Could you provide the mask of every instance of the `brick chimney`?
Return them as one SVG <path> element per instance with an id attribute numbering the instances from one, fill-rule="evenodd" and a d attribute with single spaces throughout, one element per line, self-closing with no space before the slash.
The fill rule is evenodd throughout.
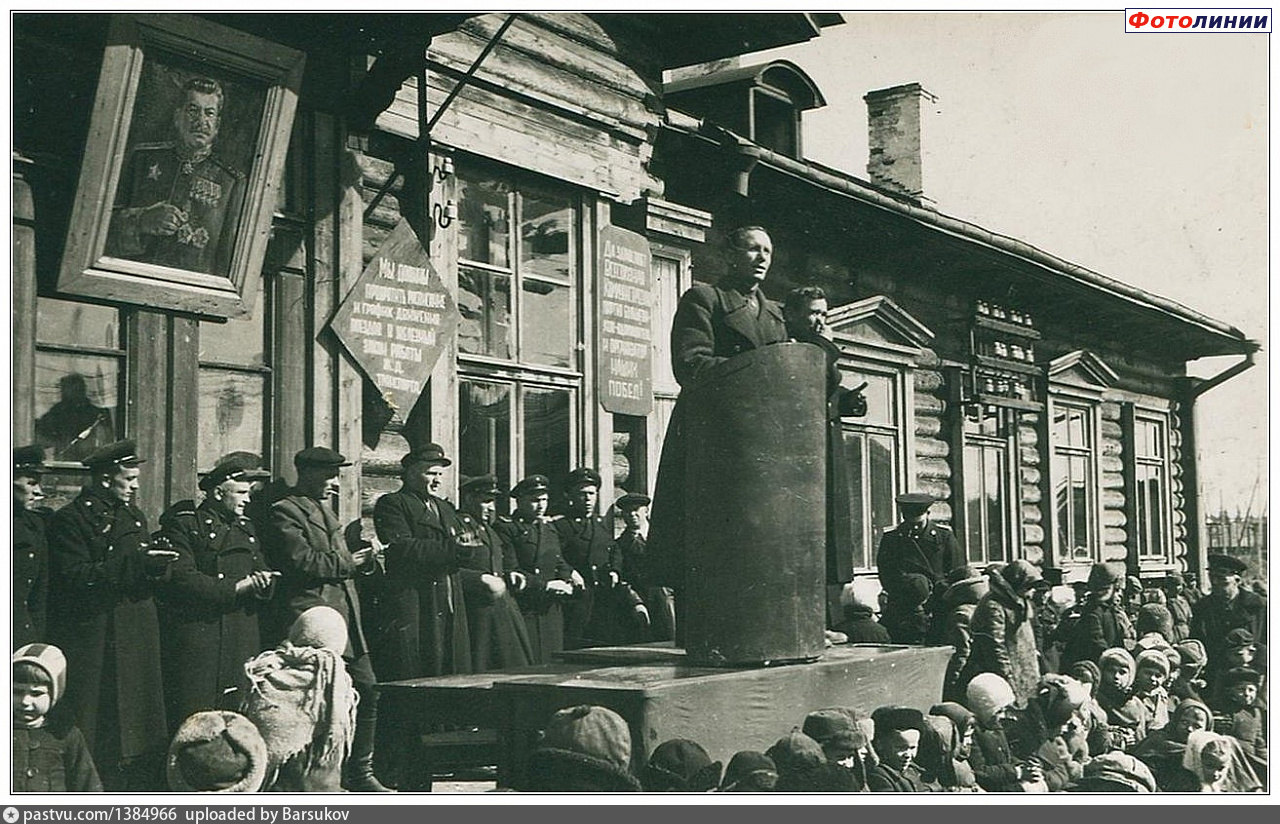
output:
<path id="1" fill-rule="evenodd" d="M 868 109 L 869 155 L 867 170 L 873 184 L 917 201 L 926 206 L 934 205 L 923 194 L 922 155 L 925 144 L 924 135 L 927 131 L 937 98 L 916 82 L 868 92 L 864 97 Z"/>

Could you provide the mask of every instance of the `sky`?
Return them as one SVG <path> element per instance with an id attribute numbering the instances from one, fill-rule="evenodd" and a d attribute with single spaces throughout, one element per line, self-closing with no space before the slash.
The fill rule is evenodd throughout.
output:
<path id="1" fill-rule="evenodd" d="M 924 137 L 924 191 L 940 211 L 1029 243 L 1075 263 L 1171 299 L 1239 328 L 1264 346 L 1254 367 L 1198 400 L 1202 482 L 1209 508 L 1266 508 L 1268 407 L 1268 199 L 1269 95 L 1268 34 L 1125 34 L 1123 13 L 911 13 L 846 13 L 846 23 L 807 43 L 750 56 L 749 62 L 786 58 L 804 68 L 823 92 L 828 106 L 804 114 L 804 155 L 865 179 L 867 154 L 865 92 L 916 81 L 939 98 Z M 1191 365 L 1192 375 L 1212 376 L 1240 358 L 1214 358 Z"/>

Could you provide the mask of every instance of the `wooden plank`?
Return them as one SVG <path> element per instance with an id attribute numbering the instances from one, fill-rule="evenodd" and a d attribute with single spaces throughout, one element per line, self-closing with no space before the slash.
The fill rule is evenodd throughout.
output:
<path id="1" fill-rule="evenodd" d="M 313 183 L 311 194 L 313 221 L 311 233 L 310 268 L 312 291 L 311 319 L 312 375 L 309 445 L 335 447 L 337 404 L 336 398 L 338 345 L 332 336 L 321 332 L 339 301 L 337 264 L 335 260 L 336 232 L 334 182 L 335 165 L 333 139 L 334 117 L 327 113 L 315 111 L 312 115 L 310 172 Z M 349 480 L 345 470 L 341 479 L 344 484 Z"/>
<path id="2" fill-rule="evenodd" d="M 338 267 L 338 294 L 343 297 L 362 273 L 362 217 L 364 205 L 361 195 L 361 179 L 358 155 L 346 147 L 345 126 L 339 121 L 332 135 L 336 162 L 334 171 L 339 185 L 338 193 L 335 261 Z M 351 456 L 356 465 L 350 468 L 351 483 L 344 477 L 340 506 L 340 516 L 344 521 L 359 517 L 361 512 L 360 496 L 361 470 L 359 458 L 362 448 L 363 377 L 347 352 L 340 349 L 337 361 L 337 419 L 336 448 L 344 455 Z"/>
<path id="3" fill-rule="evenodd" d="M 12 181 L 12 203 L 13 225 L 11 275 L 11 331 L 13 344 L 11 386 L 13 402 L 11 409 L 11 433 L 15 445 L 29 444 L 34 440 L 35 360 L 34 344 L 36 331 L 37 286 L 35 244 L 35 208 L 31 187 L 16 168 Z"/>
<path id="4" fill-rule="evenodd" d="M 598 468 L 603 482 L 599 492 L 599 511 L 603 512 L 617 496 L 614 484 L 613 457 L 613 416 L 598 402 L 597 367 L 599 337 L 597 333 L 600 321 L 596 314 L 598 238 L 602 227 L 610 223 L 610 206 L 601 197 L 585 198 L 583 213 L 581 268 L 581 297 L 579 301 L 579 337 L 584 343 L 582 354 L 583 390 L 580 394 L 579 403 L 582 413 L 582 463 Z"/>
<path id="5" fill-rule="evenodd" d="M 126 333 L 128 357 L 126 432 L 137 443 L 139 454 L 148 461 L 142 465 L 140 488 L 137 504 L 148 516 L 153 524 L 166 505 L 169 470 L 167 445 L 169 384 L 168 365 L 168 319 L 163 313 L 139 310 L 135 313 Z"/>
<path id="6" fill-rule="evenodd" d="M 307 445 L 308 373 L 309 348 L 305 310 L 307 286 L 305 276 L 291 273 L 279 273 L 274 276 L 275 299 L 271 333 L 275 358 L 272 364 L 272 429 L 270 467 L 275 475 L 293 483 L 296 479 L 293 467 L 293 455 Z"/>
<path id="7" fill-rule="evenodd" d="M 432 372 L 426 391 L 430 412 L 430 441 L 440 444 L 450 456 L 457 456 L 459 447 L 457 338 L 455 334 L 441 354 Z M 450 294 L 457 295 L 458 285 L 458 234 L 456 224 L 446 231 L 435 227 L 429 250 L 430 258 Z M 433 177 L 432 200 L 443 203 L 456 198 L 456 176 L 451 176 L 442 182 Z M 457 501 L 458 471 L 446 474 L 446 493 L 452 500 Z M 432 152 L 429 158 L 430 168 L 443 161 L 443 154 Z"/>
<path id="8" fill-rule="evenodd" d="M 194 400 L 198 397 L 199 322 L 191 317 L 170 316 L 171 368 L 169 406 L 169 472 L 168 498 L 170 502 L 186 499 L 195 499 L 197 491 L 199 428 L 199 403 Z"/>
<path id="9" fill-rule="evenodd" d="M 968 536 L 965 477 L 963 469 L 964 453 L 964 416 L 962 398 L 962 369 L 955 367 L 943 367 L 946 378 L 947 404 L 952 413 L 946 417 L 944 426 L 951 453 L 953 470 L 950 484 L 952 497 L 952 529 L 962 547 L 967 547 Z"/>

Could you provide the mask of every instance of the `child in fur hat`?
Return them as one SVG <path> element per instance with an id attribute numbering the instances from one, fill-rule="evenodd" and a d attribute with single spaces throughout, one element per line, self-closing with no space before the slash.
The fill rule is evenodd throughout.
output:
<path id="1" fill-rule="evenodd" d="M 1146 736 L 1147 720 L 1146 708 L 1140 699 L 1132 693 L 1135 664 L 1133 657 L 1124 648 L 1112 648 L 1104 652 L 1098 662 L 1102 678 L 1097 691 L 1098 703 L 1106 713 L 1111 733 L 1111 747 L 1128 752 Z"/>
<path id="2" fill-rule="evenodd" d="M 175 792 L 207 792 L 230 793 L 255 792 L 260 789 L 267 773 L 268 763 L 267 746 L 257 728 L 245 716 L 229 711 L 206 711 L 192 714 L 180 726 L 169 748 L 166 771 L 169 788 Z"/>
<path id="3" fill-rule="evenodd" d="M 580 705 L 557 711 L 549 721 L 539 745 L 530 756 L 524 783 L 519 789 L 532 792 L 640 792 L 641 784 L 631 771 L 632 742 L 627 722 L 612 710 L 599 706 Z"/>
<path id="4" fill-rule="evenodd" d="M 778 779 L 778 770 L 772 759 L 766 755 L 757 751 L 738 751 L 730 760 L 726 768 L 718 792 L 774 792 Z"/>
<path id="5" fill-rule="evenodd" d="M 1138 653 L 1135 662 L 1133 693 L 1143 704 L 1146 711 L 1148 732 L 1161 729 L 1169 723 L 1170 703 L 1168 693 L 1165 687 L 1171 668 L 1168 657 L 1158 649 L 1147 649 Z"/>
<path id="6" fill-rule="evenodd" d="M 66 658 L 58 647 L 40 642 L 20 647 L 12 656 L 13 764 L 13 792 L 102 792 L 103 788 L 84 736 L 68 716 L 50 713 L 64 693 L 66 684 Z"/>
<path id="7" fill-rule="evenodd" d="M 713 762 L 703 747 L 690 739 L 671 739 L 657 746 L 650 756 L 641 777 L 645 792 L 709 792 L 717 786 L 720 780 L 721 762 Z"/>

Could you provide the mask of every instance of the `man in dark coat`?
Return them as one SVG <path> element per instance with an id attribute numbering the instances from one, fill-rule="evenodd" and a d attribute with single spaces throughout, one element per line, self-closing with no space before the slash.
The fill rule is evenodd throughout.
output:
<path id="1" fill-rule="evenodd" d="M 352 465 L 339 453 L 325 447 L 310 447 L 295 454 L 297 485 L 273 504 L 263 542 L 269 563 L 281 572 L 277 596 L 287 625 L 312 606 L 329 606 L 339 612 L 348 626 L 348 645 L 344 652 L 347 668 L 360 698 L 350 757 L 344 771 L 343 786 L 351 792 L 388 792 L 373 774 L 373 757 L 377 716 L 377 683 L 363 627 L 359 597 L 354 580 L 355 576 L 379 574 L 380 566 L 374 546 L 349 547 L 344 531 L 328 503 L 339 493 L 339 468 Z"/>
<path id="2" fill-rule="evenodd" d="M 258 619 L 270 596 L 276 575 L 268 567 L 252 524 L 244 515 L 253 481 L 271 474 L 241 459 L 232 458 L 221 461 L 199 481 L 206 498 L 197 506 L 190 500 L 177 503 L 161 516 L 156 542 L 179 552 L 158 597 L 162 621 L 163 663 L 168 720 L 174 732 L 186 718 L 200 710 L 237 709 L 244 696 L 235 693 L 244 678 L 244 662 L 264 651 Z"/>
<path id="3" fill-rule="evenodd" d="M 472 672 L 467 615 L 459 569 L 472 550 L 459 541 L 458 515 L 452 504 L 441 496 L 446 467 L 452 464 L 441 446 L 433 443 L 402 457 L 401 490 L 381 496 L 375 504 L 373 518 L 379 540 L 386 546 L 386 577 L 390 627 L 380 628 L 394 653 L 387 658 L 397 664 L 395 671 L 382 673 L 389 680 Z"/>
<path id="4" fill-rule="evenodd" d="M 527 666 L 534 656 L 523 617 L 511 593 L 516 574 L 517 562 L 513 548 L 503 542 L 493 528 L 496 518 L 496 498 L 501 492 L 493 476 L 482 476 L 468 481 L 460 487 L 462 507 L 458 517 L 463 533 L 470 538 L 473 548 L 459 572 L 462 581 L 471 642 L 472 663 L 475 673 Z"/>
<path id="5" fill-rule="evenodd" d="M 1059 628 L 1059 635 L 1065 643 L 1061 664 L 1064 669 L 1080 661 L 1090 661 L 1096 663 L 1103 652 L 1114 647 L 1128 647 L 1137 638 L 1121 602 L 1118 590 L 1125 580 L 1124 567 L 1119 561 L 1093 564 L 1086 585 L 1087 595 L 1085 604 L 1078 615 Z"/>
<path id="6" fill-rule="evenodd" d="M 557 532 L 546 518 L 549 484 L 546 476 L 534 474 L 524 479 L 513 488 L 510 494 L 516 501 L 516 508 L 510 518 L 499 518 L 494 528 L 507 550 L 515 555 L 517 566 L 510 582 L 525 621 L 533 653 L 532 663 L 549 663 L 552 654 L 564 650 L 564 621 L 561 603 L 573 595 L 576 573 L 563 557 Z"/>
<path id="7" fill-rule="evenodd" d="M 140 459 L 134 441 L 124 440 L 103 447 L 85 458 L 92 479 L 77 497 L 54 515 L 49 529 L 50 569 L 49 636 L 64 651 L 68 664 L 67 705 L 73 709 L 107 791 L 150 791 L 161 785 L 161 767 L 168 740 L 162 684 L 159 628 L 153 595 L 178 553 L 152 547 L 146 517 L 133 503 L 139 490 Z"/>
<path id="8" fill-rule="evenodd" d="M 656 584 L 651 561 L 647 551 L 648 513 L 651 498 L 645 494 L 628 492 L 614 504 L 623 517 L 625 528 L 615 542 L 622 559 L 622 580 L 628 583 L 637 594 L 646 608 L 649 619 L 647 631 L 642 626 L 635 641 L 673 641 L 675 634 L 675 620 L 674 601 L 671 588 Z"/>
<path id="9" fill-rule="evenodd" d="M 626 643 L 634 636 L 641 611 L 647 620 L 647 612 L 635 594 L 621 577 L 622 560 L 621 551 L 615 544 L 611 525 L 595 513 L 601 479 L 597 471 L 590 468 L 577 468 L 566 477 L 567 513 L 551 521 L 560 538 L 562 554 L 581 580 L 575 579 L 575 596 L 565 607 L 565 649 Z"/>
<path id="10" fill-rule="evenodd" d="M 765 297 L 761 289 L 772 260 L 772 242 L 767 232 L 757 225 L 737 229 L 729 234 L 728 271 L 715 285 L 696 283 L 679 300 L 671 332 L 671 353 L 674 376 L 683 389 L 695 385 L 712 368 L 738 354 L 789 340 L 780 306 Z M 689 414 L 685 408 L 687 393 L 682 393 L 674 408 L 663 444 L 655 489 L 648 549 L 653 554 L 655 583 L 676 588 L 683 585 L 686 519 L 703 515 L 686 511 L 685 479 L 687 475 L 685 421 Z"/>
<path id="11" fill-rule="evenodd" d="M 896 500 L 903 519 L 899 526 L 882 536 L 876 557 L 877 573 L 887 600 L 880 620 L 897 644 L 924 643 L 935 623 L 934 614 L 945 587 L 945 575 L 965 562 L 954 535 L 947 527 L 931 522 L 928 512 L 935 499 L 930 494 L 917 492 L 899 495 Z"/>
<path id="12" fill-rule="evenodd" d="M 1257 644 L 1265 645 L 1267 636 L 1267 602 L 1265 598 L 1242 587 L 1240 580 L 1249 567 L 1240 559 L 1224 554 L 1213 554 L 1208 556 L 1210 592 L 1193 605 L 1190 629 L 1192 637 L 1200 640 L 1206 648 L 1208 659 L 1205 675 L 1210 684 L 1216 683 L 1228 667 L 1225 655 L 1228 649 L 1227 636 L 1234 629 L 1248 629 Z"/>
<path id="13" fill-rule="evenodd" d="M 13 571 L 13 643 L 15 647 L 45 641 L 48 576 L 48 547 L 46 537 L 46 515 L 41 506 L 44 496 L 41 486 L 41 474 L 46 468 L 43 463 L 44 449 L 38 446 L 14 448 Z"/>

